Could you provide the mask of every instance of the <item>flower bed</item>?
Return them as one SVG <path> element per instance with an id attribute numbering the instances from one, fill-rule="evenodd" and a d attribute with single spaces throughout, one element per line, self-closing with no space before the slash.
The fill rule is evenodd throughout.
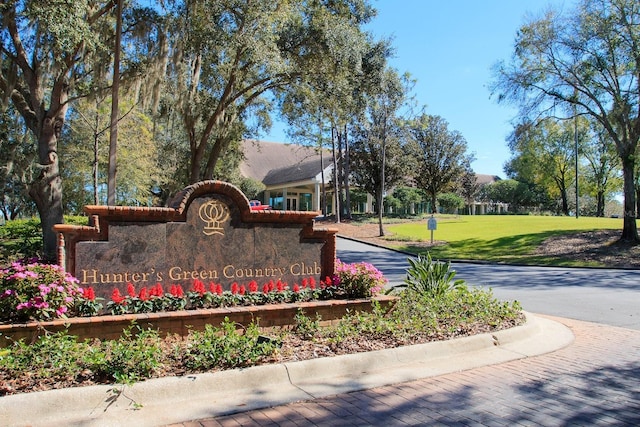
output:
<path id="1" fill-rule="evenodd" d="M 240 306 L 210 309 L 183 310 L 167 312 L 78 317 L 45 321 L 33 321 L 0 325 L 0 346 L 6 346 L 13 340 L 23 339 L 31 341 L 40 334 L 65 330 L 72 335 L 76 335 L 81 339 L 87 338 L 118 339 L 123 332 L 133 321 L 143 329 L 157 329 L 163 334 L 172 334 L 187 335 L 189 330 L 203 330 L 207 324 L 218 326 L 227 318 L 239 325 L 247 326 L 253 322 L 264 328 L 294 324 L 294 316 L 300 311 L 311 317 L 318 316 L 325 325 L 342 318 L 347 312 L 370 312 L 372 308 L 372 299 L 344 299 L 340 300 L 312 301 L 293 303 Z M 396 297 L 386 296 L 373 297 L 385 308 L 395 302 Z"/>
<path id="2" fill-rule="evenodd" d="M 77 279 L 64 272 L 59 266 L 43 264 L 34 259 L 23 262 L 13 262 L 10 267 L 0 270 L 0 323 L 0 334 L 6 338 L 31 340 L 38 334 L 68 329 L 70 334 L 85 338 L 94 337 L 106 339 L 117 338 L 131 322 L 136 322 L 140 327 L 157 329 L 164 333 L 187 334 L 189 329 L 202 329 L 206 324 L 219 325 L 225 318 L 244 326 L 256 321 L 262 327 L 281 326 L 291 324 L 295 315 L 301 310 L 310 316 L 317 315 L 327 322 L 340 318 L 348 311 L 371 311 L 371 301 L 384 287 L 386 280 L 376 268 L 367 263 L 347 264 L 337 261 L 335 274 L 317 283 L 313 277 L 304 278 L 290 286 L 286 283 L 272 280 L 261 285 L 254 280 L 246 284 L 233 283 L 230 290 L 223 290 L 220 284 L 212 283 L 207 284 L 195 279 L 188 291 L 175 284 L 167 286 L 167 293 L 159 283 L 153 286 L 136 289 L 133 284 L 129 284 L 124 295 L 116 287 L 106 305 L 96 298 L 92 288 L 79 288 Z M 379 300 L 389 303 L 394 299 L 380 297 Z"/>

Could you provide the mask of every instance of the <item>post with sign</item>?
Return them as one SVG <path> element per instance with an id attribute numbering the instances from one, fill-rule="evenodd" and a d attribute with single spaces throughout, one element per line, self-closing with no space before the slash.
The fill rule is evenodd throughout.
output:
<path id="1" fill-rule="evenodd" d="M 428 219 L 427 224 L 428 230 L 430 230 L 431 234 L 431 243 L 433 246 L 434 236 L 434 232 L 437 228 L 437 221 L 433 214 L 432 214 L 430 218 Z"/>

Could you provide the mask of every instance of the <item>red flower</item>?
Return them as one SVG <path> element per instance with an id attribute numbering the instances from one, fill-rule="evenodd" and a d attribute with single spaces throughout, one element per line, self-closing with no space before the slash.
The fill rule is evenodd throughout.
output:
<path id="1" fill-rule="evenodd" d="M 253 293 L 258 292 L 258 283 L 254 280 L 252 280 L 249 284 L 249 291 Z"/>
<path id="2" fill-rule="evenodd" d="M 239 291 L 239 284 L 238 286 L 237 282 L 233 282 L 232 286 L 231 287 L 231 291 L 234 295 L 238 293 Z"/>
<path id="3" fill-rule="evenodd" d="M 87 288 L 86 287 L 83 291 L 83 298 L 84 298 L 90 301 L 94 301 L 95 299 L 95 293 L 93 288 L 91 287 Z"/>
<path id="4" fill-rule="evenodd" d="M 113 292 L 111 297 L 114 303 L 119 304 L 123 303 L 126 299 L 126 297 L 122 296 L 118 288 L 114 288 Z"/>
<path id="5" fill-rule="evenodd" d="M 127 283 L 127 294 L 132 298 L 136 296 L 136 293 L 134 285 L 130 283 Z"/>
<path id="6" fill-rule="evenodd" d="M 293 289 L 294 292 L 298 293 L 300 290 L 300 288 L 298 284 L 296 284 L 298 283 L 294 284 Z"/>
<path id="7" fill-rule="evenodd" d="M 162 297 L 164 293 L 164 292 L 160 283 L 156 283 L 150 290 L 149 292 L 149 296 L 158 297 Z"/>
<path id="8" fill-rule="evenodd" d="M 265 294 L 269 293 L 269 285 L 270 284 L 266 283 L 263 285 L 262 292 Z"/>
<path id="9" fill-rule="evenodd" d="M 195 292 L 199 293 L 200 296 L 205 295 L 203 294 L 207 291 L 203 282 L 197 279 L 193 282 L 192 289 Z"/>
<path id="10" fill-rule="evenodd" d="M 241 295 L 245 295 L 246 291 L 246 289 L 244 285 L 241 285 L 239 291 L 239 292 Z"/>
<path id="11" fill-rule="evenodd" d="M 285 290 L 286 286 L 287 285 L 283 284 L 280 280 L 279 282 L 278 280 L 277 287 L 278 292 L 283 292 Z"/>
<path id="12" fill-rule="evenodd" d="M 147 289 L 148 288 L 144 287 L 140 290 L 139 297 L 139 299 L 143 301 L 144 301 L 148 300 L 148 296 Z"/>
<path id="13" fill-rule="evenodd" d="M 222 295 L 223 293 L 223 289 L 221 284 L 217 284 L 216 286 L 215 293 L 219 295 Z"/>
<path id="14" fill-rule="evenodd" d="M 311 285 L 312 286 L 316 286 L 316 282 L 315 278 L 311 276 L 310 278 L 309 276 L 309 282 Z"/>
<path id="15" fill-rule="evenodd" d="M 180 298 L 184 296 L 184 292 L 182 286 L 179 284 L 173 284 L 171 287 L 170 292 L 173 297 L 180 297 Z"/>
<path id="16" fill-rule="evenodd" d="M 307 287 L 308 285 L 308 280 L 307 278 L 303 278 L 301 282 L 302 283 L 302 287 L 303 289 Z"/>

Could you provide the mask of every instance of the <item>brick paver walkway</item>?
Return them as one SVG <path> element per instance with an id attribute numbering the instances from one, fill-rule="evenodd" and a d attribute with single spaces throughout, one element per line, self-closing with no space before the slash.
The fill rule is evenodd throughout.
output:
<path id="1" fill-rule="evenodd" d="M 576 336 L 575 342 L 568 347 L 549 354 L 471 370 L 389 386 L 226 416 L 177 424 L 173 427 L 218 426 L 439 426 L 640 426 L 640 331 L 613 327 L 567 319 L 551 318 L 570 327 Z"/>

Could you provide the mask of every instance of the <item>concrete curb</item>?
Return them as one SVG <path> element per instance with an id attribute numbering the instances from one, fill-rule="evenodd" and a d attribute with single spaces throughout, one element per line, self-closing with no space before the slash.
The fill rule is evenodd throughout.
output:
<path id="1" fill-rule="evenodd" d="M 505 362 L 555 351 L 570 344 L 574 337 L 567 327 L 557 322 L 527 313 L 527 322 L 521 326 L 502 331 L 451 340 L 349 355 L 179 377 L 171 377 L 149 380 L 129 386 L 94 386 L 6 396 L 0 398 L 0 412 L 3 426 L 157 426 L 216 416 L 403 382 Z"/>

